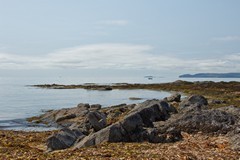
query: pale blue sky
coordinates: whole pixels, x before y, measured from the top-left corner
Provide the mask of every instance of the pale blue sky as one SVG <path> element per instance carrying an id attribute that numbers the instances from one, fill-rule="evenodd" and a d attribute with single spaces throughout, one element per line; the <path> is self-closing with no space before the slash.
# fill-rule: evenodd
<path id="1" fill-rule="evenodd" d="M 240 0 L 234 0 L 126 0 L 17 0 L 0 0 L 0 73 L 5 73 L 10 70 L 14 73 L 16 69 L 18 70 L 39 70 L 43 71 L 56 70 L 61 74 L 68 73 L 67 69 L 80 70 L 102 70 L 106 71 L 115 70 L 122 70 L 141 74 L 151 73 L 155 74 L 168 73 L 176 74 L 202 72 L 238 72 L 240 65 Z"/>

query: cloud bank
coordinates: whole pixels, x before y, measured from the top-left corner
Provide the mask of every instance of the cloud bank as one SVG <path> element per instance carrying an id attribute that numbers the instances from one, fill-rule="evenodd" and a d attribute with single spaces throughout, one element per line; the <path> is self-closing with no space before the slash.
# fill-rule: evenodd
<path id="1" fill-rule="evenodd" d="M 152 46 L 146 45 L 120 44 L 111 43 L 107 44 L 97 44 L 80 46 L 72 48 L 67 48 L 55 51 L 55 52 L 47 54 L 44 56 L 21 56 L 14 54 L 4 53 L 0 53 L 0 69 L 63 69 L 67 68 L 76 69 L 143 69 L 164 70 L 170 72 L 174 70 L 181 70 L 189 72 L 198 72 L 202 71 L 211 72 L 234 72 L 239 71 L 238 68 L 240 68 L 240 53 L 232 54 L 216 59 L 198 59 L 178 58 L 166 55 L 157 54 L 153 54 L 154 49 Z"/>

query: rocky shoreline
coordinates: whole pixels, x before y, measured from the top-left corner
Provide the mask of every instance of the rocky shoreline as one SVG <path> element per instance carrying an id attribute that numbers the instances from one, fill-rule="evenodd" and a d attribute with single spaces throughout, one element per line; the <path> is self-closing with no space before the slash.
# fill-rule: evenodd
<path id="1" fill-rule="evenodd" d="M 229 137 L 233 149 L 240 150 L 240 127 L 240 108 L 232 106 L 222 107 L 218 109 L 212 109 L 208 106 L 208 102 L 206 98 L 200 95 L 192 95 L 182 100 L 180 94 L 176 93 L 169 97 L 167 97 L 163 100 L 153 99 L 137 104 L 128 105 L 124 104 L 103 108 L 99 105 L 80 104 L 73 108 L 50 111 L 38 117 L 31 118 L 32 122 L 39 122 L 54 126 L 60 126 L 62 129 L 47 139 L 47 147 L 49 151 L 64 149 L 72 147 L 77 148 L 87 147 L 97 145 L 106 142 L 139 142 L 162 143 L 171 143 L 182 140 L 182 131 L 191 134 L 200 132 L 204 134 L 217 136 L 222 135 Z"/>
<path id="2" fill-rule="evenodd" d="M 239 92 L 240 83 L 236 82 L 191 82 L 177 81 L 177 82 L 161 84 L 125 84 L 111 85 L 112 89 L 144 89 L 167 90 L 178 91 L 172 95 L 163 99 L 157 99 L 147 100 L 138 104 L 121 104 L 104 108 L 99 104 L 79 104 L 75 107 L 49 111 L 40 116 L 28 118 L 33 123 L 40 123 L 61 128 L 57 131 L 45 132 L 29 132 L 1 131 L 0 134 L 1 143 L 0 148 L 0 157 L 7 158 L 15 158 L 9 153 L 12 149 L 18 153 L 22 153 L 24 158 L 35 156 L 42 157 L 39 159 L 58 159 L 63 156 L 67 159 L 75 159 L 77 155 L 85 159 L 118 159 L 121 157 L 129 159 L 143 158 L 148 160 L 149 158 L 156 159 L 162 158 L 171 159 L 205 159 L 210 158 L 239 159 L 240 143 L 240 108 L 235 104 L 239 104 Z M 189 95 L 185 98 L 181 98 L 180 91 Z M 25 155 L 27 148 L 34 153 Z M 25 143 L 29 147 L 24 146 L 18 147 L 19 143 Z M 50 84 L 42 88 L 54 88 Z M 19 140 L 18 137 L 23 137 L 26 141 Z M 105 87 L 110 87 L 110 86 L 100 86 L 101 91 Z M 95 90 L 98 86 L 91 84 Z M 223 91 L 225 95 L 220 95 Z M 14 141 L 15 137 L 19 141 Z M 10 144 L 8 139 L 12 139 Z M 69 88 L 64 86 L 62 89 Z M 36 143 L 35 147 L 31 146 Z"/>
<path id="3" fill-rule="evenodd" d="M 80 84 L 80 85 L 62 85 L 62 84 L 39 84 L 39 85 L 31 85 L 31 87 L 45 88 L 44 89 L 86 89 L 86 90 L 101 90 L 102 91 L 110 91 L 115 89 L 148 89 L 148 90 L 157 90 L 157 91 L 172 91 L 183 93 L 187 95 L 199 94 L 199 95 L 203 95 L 208 98 L 209 100 L 213 100 L 213 103 L 209 104 L 210 106 L 213 106 L 213 107 L 221 107 L 226 105 L 236 105 L 236 106 L 240 106 L 240 82 L 231 81 L 231 82 L 195 81 L 195 82 L 182 81 L 182 80 L 178 80 L 174 82 L 169 82 L 169 83 L 155 83 L 155 84 L 128 84 L 129 83 L 95 84 L 95 83 L 85 83 L 85 84 Z M 221 103 L 220 101 L 225 102 L 225 103 Z M 215 104 L 214 101 L 217 100 Z M 218 103 L 218 105 L 216 106 L 216 103 Z M 219 102 L 217 102 L 219 100 L 220 100 Z"/>

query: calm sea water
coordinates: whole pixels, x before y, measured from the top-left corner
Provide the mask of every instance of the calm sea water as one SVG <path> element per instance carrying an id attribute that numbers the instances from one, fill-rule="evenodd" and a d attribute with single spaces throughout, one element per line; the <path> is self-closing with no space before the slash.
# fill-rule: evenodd
<path id="1" fill-rule="evenodd" d="M 105 84 L 108 83 L 156 83 L 171 82 L 176 80 L 179 78 L 153 78 L 153 80 L 149 80 L 143 77 L 129 78 L 130 77 L 122 78 L 115 78 L 111 77 L 99 78 L 79 78 L 75 77 L 59 78 L 61 77 L 53 78 L 42 78 L 37 77 L 33 78 L 20 78 L 2 77 L 0 80 L 0 129 L 31 130 L 37 130 L 35 125 L 33 126 L 25 121 L 25 118 L 41 114 L 43 110 L 66 108 L 75 107 L 79 103 L 100 104 L 104 107 L 123 103 L 131 104 L 129 103 L 136 103 L 144 101 L 144 100 L 156 98 L 160 99 L 170 95 L 172 93 L 165 92 L 146 90 L 123 90 L 101 91 L 78 89 L 65 89 L 61 90 L 47 89 L 36 88 L 27 86 L 27 85 L 40 84 L 50 84 L 54 83 L 63 84 L 72 84 L 95 83 Z M 190 81 L 202 80 L 223 81 L 239 81 L 239 79 L 184 79 Z M 143 100 L 133 101 L 128 99 L 130 97 L 136 97 L 143 98 Z M 41 126 L 36 126 L 41 129 L 42 130 Z"/>

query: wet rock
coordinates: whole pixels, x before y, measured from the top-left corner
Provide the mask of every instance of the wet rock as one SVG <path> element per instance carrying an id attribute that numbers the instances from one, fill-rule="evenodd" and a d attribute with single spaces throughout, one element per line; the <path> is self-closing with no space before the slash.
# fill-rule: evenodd
<path id="1" fill-rule="evenodd" d="M 48 151 L 52 151 L 56 150 L 65 149 L 71 147 L 75 142 L 76 141 L 84 138 L 85 136 L 85 135 L 81 133 L 78 129 L 70 129 L 64 128 L 66 129 L 63 129 L 59 132 L 54 134 L 47 139 L 47 145 Z"/>
<path id="2" fill-rule="evenodd" d="M 179 108 L 181 110 L 190 106 L 195 105 L 201 106 L 208 105 L 208 102 L 206 98 L 200 95 L 193 95 L 191 96 L 190 96 L 186 98 L 180 103 Z"/>

